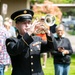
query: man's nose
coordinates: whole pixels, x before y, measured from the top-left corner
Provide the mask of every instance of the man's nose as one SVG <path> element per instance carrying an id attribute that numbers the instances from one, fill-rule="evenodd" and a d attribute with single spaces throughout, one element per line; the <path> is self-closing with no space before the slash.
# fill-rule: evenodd
<path id="1" fill-rule="evenodd" d="M 28 24 L 24 25 L 27 27 L 28 27 Z"/>

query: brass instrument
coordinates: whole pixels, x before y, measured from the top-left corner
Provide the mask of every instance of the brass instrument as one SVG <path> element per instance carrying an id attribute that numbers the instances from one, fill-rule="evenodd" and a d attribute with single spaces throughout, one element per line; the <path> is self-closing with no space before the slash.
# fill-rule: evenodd
<path id="1" fill-rule="evenodd" d="M 51 15 L 52 14 L 47 14 L 45 17 L 44 21 L 46 25 L 51 26 L 53 26 L 54 25 L 56 20 L 55 21 L 55 16 Z"/>
<path id="2" fill-rule="evenodd" d="M 42 23 L 43 21 L 43 25 L 40 25 L 40 27 L 43 27 L 43 30 L 42 29 L 38 29 L 36 30 L 36 34 L 40 34 L 38 33 L 44 34 L 46 32 L 44 30 L 48 30 L 49 27 L 54 25 L 55 23 L 55 17 L 53 15 L 49 14 L 47 14 L 47 15 L 42 17 L 39 21 Z"/>

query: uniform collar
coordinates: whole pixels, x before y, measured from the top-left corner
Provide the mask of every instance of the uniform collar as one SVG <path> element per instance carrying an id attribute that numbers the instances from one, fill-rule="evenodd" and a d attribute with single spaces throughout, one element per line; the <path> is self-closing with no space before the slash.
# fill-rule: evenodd
<path id="1" fill-rule="evenodd" d="M 22 35 L 18 34 L 17 39 L 18 37 L 18 39 L 22 37 Z"/>

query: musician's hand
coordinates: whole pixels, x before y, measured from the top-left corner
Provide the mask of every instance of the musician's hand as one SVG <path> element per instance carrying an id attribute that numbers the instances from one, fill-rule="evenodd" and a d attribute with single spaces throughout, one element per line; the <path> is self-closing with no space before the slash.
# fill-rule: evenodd
<path id="1" fill-rule="evenodd" d="M 28 25 L 29 27 L 27 29 L 27 33 L 30 35 L 34 33 L 36 28 L 36 27 L 39 23 L 36 19 L 32 24 Z"/>

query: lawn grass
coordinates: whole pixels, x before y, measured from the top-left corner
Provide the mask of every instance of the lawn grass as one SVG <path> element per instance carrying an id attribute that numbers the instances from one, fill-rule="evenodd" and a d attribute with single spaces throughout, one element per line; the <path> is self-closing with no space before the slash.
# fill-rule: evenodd
<path id="1" fill-rule="evenodd" d="M 75 54 L 71 56 L 73 57 L 72 58 L 70 68 L 70 75 L 75 75 Z"/>
<path id="2" fill-rule="evenodd" d="M 72 30 L 68 31 L 68 34 L 73 35 L 75 35 L 75 30 Z"/>
<path id="3" fill-rule="evenodd" d="M 43 69 L 45 75 L 54 75 L 54 67 L 53 62 L 53 58 L 48 58 L 47 61 L 46 68 Z M 75 75 L 75 54 L 73 54 L 72 57 L 71 62 L 69 75 Z"/>
<path id="4" fill-rule="evenodd" d="M 51 57 L 47 58 L 47 61 L 46 68 L 43 68 L 44 74 L 47 75 L 54 75 L 54 68 L 53 63 L 53 59 L 54 58 Z M 73 54 L 72 57 L 70 68 L 70 70 L 69 75 L 75 75 L 75 54 Z M 10 66 L 7 72 L 5 72 L 5 75 L 11 75 L 11 68 Z M 42 63 L 42 59 L 41 57 L 41 61 Z"/>

